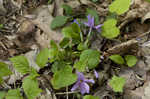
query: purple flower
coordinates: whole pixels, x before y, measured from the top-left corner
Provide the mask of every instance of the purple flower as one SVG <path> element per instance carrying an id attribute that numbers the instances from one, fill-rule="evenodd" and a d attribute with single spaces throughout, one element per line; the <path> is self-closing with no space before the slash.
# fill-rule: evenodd
<path id="1" fill-rule="evenodd" d="M 94 74 L 97 79 L 99 76 L 98 72 L 95 70 L 94 69 Z"/>
<path id="2" fill-rule="evenodd" d="M 88 15 L 87 18 L 88 18 L 88 22 L 85 22 L 84 24 L 92 29 L 96 29 L 99 33 L 101 30 L 101 26 L 104 24 L 100 24 L 96 26 L 94 24 L 94 17 L 93 17 L 90 15 Z"/>
<path id="3" fill-rule="evenodd" d="M 71 91 L 75 91 L 76 89 L 80 89 L 81 94 L 89 93 L 90 92 L 90 88 L 88 84 L 89 83 L 94 83 L 96 82 L 92 79 L 86 79 L 83 74 L 84 73 L 78 72 L 77 73 L 78 77 L 77 81 L 72 88 Z"/>

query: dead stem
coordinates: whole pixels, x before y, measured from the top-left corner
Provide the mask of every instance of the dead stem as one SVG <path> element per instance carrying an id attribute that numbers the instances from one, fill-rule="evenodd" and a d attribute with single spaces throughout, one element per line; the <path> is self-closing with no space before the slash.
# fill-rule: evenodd
<path id="1" fill-rule="evenodd" d="M 78 93 L 80 91 L 75 91 L 71 92 L 64 92 L 56 93 L 56 95 L 59 95 L 70 94 Z"/>

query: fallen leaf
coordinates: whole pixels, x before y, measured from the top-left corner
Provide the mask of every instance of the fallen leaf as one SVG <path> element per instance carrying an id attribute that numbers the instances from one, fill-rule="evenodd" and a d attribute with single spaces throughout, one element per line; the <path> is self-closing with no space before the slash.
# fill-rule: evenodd
<path id="1" fill-rule="evenodd" d="M 147 19 L 150 19 L 150 12 L 148 12 L 143 18 L 142 16 L 142 21 L 140 22 L 144 23 Z"/>
<path id="2" fill-rule="evenodd" d="M 34 15 L 36 13 L 37 14 L 36 17 L 37 15 L 36 19 L 30 21 L 34 22 L 32 23 L 34 24 L 39 28 L 41 29 L 37 31 L 36 38 L 35 38 L 39 44 L 40 46 L 41 44 L 41 48 L 44 48 L 49 47 L 50 43 L 49 45 L 50 40 L 53 40 L 57 42 L 61 41 L 62 37 L 63 37 L 59 30 L 54 31 L 50 29 L 50 25 L 52 20 L 53 20 L 53 18 L 50 11 L 49 12 L 49 7 L 45 6 L 42 6 L 38 8 L 34 11 L 33 12 Z"/>
<path id="3" fill-rule="evenodd" d="M 3 0 L 0 0 L 0 15 L 5 15 L 6 14 L 6 10 L 3 5 Z"/>

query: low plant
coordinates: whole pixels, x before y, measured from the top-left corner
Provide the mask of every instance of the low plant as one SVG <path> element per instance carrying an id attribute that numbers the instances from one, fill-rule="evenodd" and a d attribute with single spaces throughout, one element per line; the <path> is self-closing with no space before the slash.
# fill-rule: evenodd
<path id="1" fill-rule="evenodd" d="M 84 73 L 88 70 L 93 71 L 97 79 L 99 73 L 96 73 L 95 69 L 101 61 L 100 57 L 102 56 L 102 52 L 97 50 L 89 48 L 91 43 L 90 41 L 94 33 L 96 33 L 107 39 L 113 39 L 120 35 L 120 31 L 117 25 L 117 16 L 125 13 L 129 8 L 131 0 L 114 0 L 109 8 L 110 15 L 103 24 L 99 24 L 99 17 L 96 11 L 88 8 L 86 12 L 87 18 L 83 19 L 77 19 L 71 20 L 73 19 L 72 14 L 73 14 L 71 6 L 66 5 L 61 6 L 64 8 L 66 16 L 56 16 L 52 22 L 50 27 L 53 29 L 63 27 L 62 33 L 64 37 L 62 41 L 57 45 L 53 40 L 50 43 L 51 48 L 46 48 L 40 51 L 37 55 L 36 59 L 36 63 L 39 67 L 41 69 L 45 67 L 50 63 L 52 67 L 49 71 L 53 73 L 51 81 L 50 81 L 54 89 L 57 90 L 70 86 L 72 87 L 71 90 L 72 91 L 79 89 L 82 95 L 90 93 L 90 85 L 95 83 L 94 79 L 89 79 L 84 76 Z M 10 89 L 7 93 L 3 92 L 0 92 L 0 98 L 3 99 L 4 97 L 7 99 L 23 99 L 23 96 L 21 92 L 23 90 L 28 99 L 35 99 L 42 91 L 39 86 L 38 79 L 37 79 L 40 75 L 37 70 L 30 65 L 26 57 L 21 55 L 22 56 L 16 56 L 9 59 L 13 64 L 14 68 L 24 76 L 21 87 L 14 89 Z M 130 67 L 134 66 L 137 61 L 136 57 L 131 55 L 125 55 L 123 59 L 121 55 L 113 55 L 109 57 L 112 61 L 118 64 L 126 64 Z M 115 92 L 123 92 L 123 87 L 125 83 L 125 78 L 114 76 L 113 77 L 109 84 Z M 6 63 L 0 62 L 0 85 L 4 82 L 2 77 L 10 75 L 13 73 L 8 69 L 8 65 Z M 100 98 L 90 95 L 86 95 L 83 99 L 98 99 Z M 70 20 L 74 21 L 68 26 L 62 27 Z M 110 16 L 115 14 L 116 18 Z M 98 0 L 93 0 L 94 3 Z M 119 84 L 115 83 L 119 81 Z"/>

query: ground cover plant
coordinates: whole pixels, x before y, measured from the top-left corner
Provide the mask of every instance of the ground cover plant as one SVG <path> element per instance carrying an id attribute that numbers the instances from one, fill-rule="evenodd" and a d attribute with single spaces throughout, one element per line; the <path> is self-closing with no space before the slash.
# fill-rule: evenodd
<path id="1" fill-rule="evenodd" d="M 12 88 L 8 88 L 5 90 L 0 91 L 0 99 L 39 99 L 38 97 L 46 90 L 41 87 L 42 80 L 40 79 L 48 80 L 49 89 L 52 95 L 52 99 L 57 99 L 53 97 L 55 95 L 60 99 L 114 99 L 107 97 L 100 97 L 94 94 L 96 87 L 104 85 L 107 83 L 109 88 L 113 94 L 115 94 L 118 99 L 124 99 L 120 96 L 124 93 L 124 88 L 127 81 L 126 77 L 123 77 L 117 74 L 120 72 L 117 68 L 127 68 L 131 69 L 137 64 L 138 60 L 136 54 L 128 52 L 123 53 L 114 53 L 111 50 L 112 54 L 103 50 L 99 50 L 95 48 L 92 48 L 92 44 L 96 37 L 100 37 L 108 41 L 119 41 L 122 35 L 121 32 L 122 31 L 118 25 L 119 21 L 120 23 L 119 17 L 129 11 L 132 0 L 112 0 L 108 7 L 108 13 L 103 22 L 100 21 L 100 18 L 96 10 L 92 8 L 86 8 L 86 11 L 80 16 L 75 16 L 74 10 L 70 5 L 66 4 L 61 5 L 64 11 L 64 15 L 56 16 L 54 18 L 50 24 L 49 28 L 53 30 L 61 29 L 61 32 L 63 36 L 62 40 L 59 43 L 52 40 L 49 42 L 50 48 L 43 48 L 37 53 L 35 58 L 35 62 L 39 70 L 32 66 L 26 56 L 22 55 L 16 55 L 12 57 L 9 57 L 9 60 L 13 66 L 14 69 L 22 75 L 21 82 L 17 85 L 14 83 Z M 0 61 L 0 85 L 6 84 L 4 78 L 13 75 L 13 71 L 9 67 L 10 64 Z M 103 80 L 103 74 L 109 72 L 98 72 L 105 69 L 105 67 L 100 65 L 107 63 L 108 62 L 116 66 L 114 71 L 112 75 L 107 75 L 110 80 Z M 94 2 L 95 5 L 100 0 L 90 0 L 90 2 Z M 44 74 L 42 70 L 48 70 L 49 74 Z M 54 0 L 49 0 L 47 4 L 51 4 Z M 0 29 L 4 27 L 4 25 L 0 23 Z M 131 39 L 132 40 L 139 41 L 139 38 Z M 114 51 L 119 51 L 120 47 L 119 49 Z M 49 79 L 45 78 L 48 77 Z"/>

